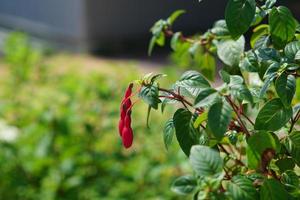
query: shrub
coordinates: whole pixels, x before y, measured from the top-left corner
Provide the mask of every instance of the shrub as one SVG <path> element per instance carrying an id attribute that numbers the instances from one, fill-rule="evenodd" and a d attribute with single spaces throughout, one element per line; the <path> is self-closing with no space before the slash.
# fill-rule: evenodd
<path id="1" fill-rule="evenodd" d="M 299 87 L 300 41 L 300 26 L 287 7 L 275 5 L 277 0 L 229 0 L 225 12 L 225 20 L 218 20 L 212 28 L 203 34 L 189 37 L 180 32 L 173 32 L 172 25 L 176 19 L 185 11 L 176 11 L 167 19 L 157 21 L 151 29 L 153 35 L 149 47 L 149 55 L 156 44 L 163 47 L 167 38 L 171 38 L 171 48 L 180 55 L 189 53 L 196 61 L 201 63 L 200 73 L 196 71 L 187 71 L 169 88 L 162 87 L 158 80 L 164 76 L 160 74 L 150 74 L 135 82 L 135 88 L 138 97 L 148 104 L 148 116 L 152 109 L 157 110 L 160 106 L 163 113 L 166 106 L 172 104 L 181 105 L 174 114 L 166 123 L 164 130 L 164 140 L 167 148 L 171 143 L 175 134 L 179 146 L 188 158 L 195 173 L 177 178 L 172 187 L 173 191 L 183 195 L 193 195 L 195 199 L 248 199 L 277 200 L 300 199 L 299 171 L 300 161 L 300 134 L 298 124 L 300 116 L 299 96 L 300 92 Z M 212 80 L 215 76 L 215 69 L 216 57 L 222 62 L 222 69 L 218 72 L 223 83 L 216 86 L 211 84 L 206 78 Z M 243 36 L 249 29 L 253 31 L 249 43 Z M 126 100 L 122 102 L 121 108 L 132 110 L 126 104 Z M 122 139 L 128 141 L 127 137 L 121 130 Z M 134 101 L 136 94 L 129 98 Z M 244 47 L 251 47 L 247 51 Z"/>

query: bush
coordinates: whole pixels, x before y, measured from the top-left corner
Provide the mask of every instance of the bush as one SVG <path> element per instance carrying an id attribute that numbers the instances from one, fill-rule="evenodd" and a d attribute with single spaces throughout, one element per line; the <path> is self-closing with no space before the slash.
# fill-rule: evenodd
<path id="1" fill-rule="evenodd" d="M 158 80 L 164 76 L 160 74 L 150 74 L 135 82 L 135 87 L 138 91 L 138 98 L 142 99 L 149 106 L 148 113 L 153 109 L 157 109 L 161 105 L 162 110 L 170 104 L 176 103 L 181 106 L 167 122 L 164 129 L 164 140 L 166 146 L 170 145 L 174 134 L 180 147 L 188 158 L 194 173 L 176 179 L 171 189 L 181 195 L 193 195 L 193 199 L 252 199 L 273 200 L 300 199 L 300 193 L 300 135 L 298 123 L 300 116 L 299 98 L 300 92 L 299 88 L 300 42 L 300 26 L 287 7 L 275 5 L 276 0 L 229 0 L 225 12 L 225 20 L 218 20 L 212 28 L 203 34 L 189 37 L 181 33 L 172 31 L 172 24 L 184 11 L 177 11 L 165 20 L 159 20 L 151 29 L 153 36 L 150 43 L 149 50 L 149 55 L 155 45 L 164 46 L 167 37 L 171 37 L 171 48 L 175 51 L 177 56 L 190 54 L 193 61 L 201 63 L 200 73 L 196 71 L 187 71 L 169 88 L 162 87 Z M 131 133 L 131 124 L 121 115 L 120 123 L 125 119 L 125 125 L 121 126 L 120 133 L 128 148 L 128 141 L 132 142 Z M 216 56 L 222 63 L 222 69 L 218 72 L 223 83 L 217 87 L 211 84 L 205 77 L 211 80 L 215 78 Z M 134 95 L 122 101 L 121 111 L 130 116 L 131 112 L 130 101 L 134 99 Z M 254 30 L 248 43 L 243 35 L 250 29 Z M 244 47 L 251 47 L 246 52 Z"/>

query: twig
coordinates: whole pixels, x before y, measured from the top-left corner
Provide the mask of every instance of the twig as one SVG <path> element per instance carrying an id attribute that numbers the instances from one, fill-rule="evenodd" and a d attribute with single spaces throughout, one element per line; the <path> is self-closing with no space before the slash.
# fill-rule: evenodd
<path id="1" fill-rule="evenodd" d="M 181 102 L 184 106 L 189 105 L 187 106 L 193 107 L 193 104 L 187 100 L 182 96 L 178 94 L 177 94 L 174 92 L 173 91 L 162 88 L 158 88 L 159 91 L 161 91 L 171 94 L 174 98 L 172 99 L 175 99 Z M 200 113 L 204 112 L 203 111 L 203 109 L 201 108 L 196 108 L 194 109 Z"/>
<path id="2" fill-rule="evenodd" d="M 232 154 L 228 152 L 222 144 L 217 145 L 219 146 L 226 155 L 230 156 Z M 239 164 L 241 166 L 245 166 L 245 164 L 240 160 L 236 158 L 234 158 L 234 162 L 235 160 L 236 164 Z"/>
<path id="3" fill-rule="evenodd" d="M 291 119 L 291 126 L 289 130 L 289 133 L 291 133 L 294 127 L 294 126 L 299 119 L 300 117 L 300 110 L 298 110 L 298 111 L 295 116 L 295 117 Z"/>
<path id="4" fill-rule="evenodd" d="M 250 135 L 249 131 L 248 131 L 240 117 L 240 114 L 236 108 L 237 107 L 232 101 L 229 96 L 225 96 L 226 99 L 229 103 L 233 109 L 237 116 L 237 120 L 239 124 L 243 130 L 243 132 L 247 135 L 245 136 L 250 137 Z"/>

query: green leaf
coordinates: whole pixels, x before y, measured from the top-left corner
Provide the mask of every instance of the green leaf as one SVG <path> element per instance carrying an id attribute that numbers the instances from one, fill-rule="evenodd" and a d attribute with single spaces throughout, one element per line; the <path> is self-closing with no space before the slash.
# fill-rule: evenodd
<path id="1" fill-rule="evenodd" d="M 255 0 L 229 0 L 226 7 L 225 14 L 226 23 L 229 30 L 231 34 L 232 38 L 237 39 L 246 32 L 249 28 L 255 16 L 256 4 Z"/>
<path id="2" fill-rule="evenodd" d="M 156 43 L 156 38 L 157 37 L 153 36 L 152 37 L 149 44 L 148 51 L 148 56 L 151 56 L 153 50 Z"/>
<path id="3" fill-rule="evenodd" d="M 263 86 L 260 91 L 259 96 L 259 98 L 263 98 L 272 82 L 276 77 L 276 74 L 275 73 L 270 75 L 265 79 Z"/>
<path id="4" fill-rule="evenodd" d="M 192 113 L 185 109 L 183 109 L 181 108 L 176 111 L 173 118 L 173 121 L 175 129 L 177 140 L 181 148 L 186 155 L 189 156 L 191 147 L 197 144 L 198 140 L 197 136 L 194 135 L 195 131 L 194 128 L 191 123 L 192 115 Z"/>
<path id="5" fill-rule="evenodd" d="M 258 9 L 260 8 L 256 7 L 255 15 L 253 21 L 252 20 L 251 26 L 255 26 L 261 23 L 262 21 L 268 13 L 267 11 L 263 9 Z"/>
<path id="6" fill-rule="evenodd" d="M 171 44 L 171 48 L 175 51 L 176 51 L 178 47 L 178 43 L 182 42 L 180 40 L 181 35 L 182 37 L 182 33 L 180 32 L 176 32 L 172 37 L 170 44 Z"/>
<path id="7" fill-rule="evenodd" d="M 163 28 L 166 26 L 166 22 L 163 20 L 158 20 L 151 28 L 150 30 L 153 35 L 153 36 L 158 37 L 159 37 L 159 36 L 162 32 Z"/>
<path id="8" fill-rule="evenodd" d="M 184 10 L 178 10 L 174 12 L 173 12 L 169 18 L 167 20 L 168 24 L 171 25 L 173 24 L 178 17 L 187 12 Z"/>
<path id="9" fill-rule="evenodd" d="M 266 0 L 265 4 L 266 8 L 268 8 L 269 9 L 273 7 L 271 6 L 274 6 L 277 0 Z"/>
<path id="10" fill-rule="evenodd" d="M 258 60 L 256 54 L 252 51 L 248 51 L 250 52 L 247 52 L 245 57 L 244 58 L 240 63 L 240 65 L 239 65 L 242 70 L 250 72 L 258 72 L 259 64 L 258 65 Z"/>
<path id="11" fill-rule="evenodd" d="M 217 43 L 217 52 L 218 56 L 226 65 L 233 66 L 238 66 L 239 63 L 242 55 L 244 51 L 245 44 L 245 40 L 243 36 L 236 41 L 234 40 L 223 40 Z"/>
<path id="12" fill-rule="evenodd" d="M 196 53 L 200 51 L 202 48 L 202 47 L 199 42 L 196 42 L 192 44 L 188 51 L 189 51 L 190 54 L 192 58 L 195 58 Z"/>
<path id="13" fill-rule="evenodd" d="M 231 75 L 230 77 L 230 81 L 229 86 L 233 88 L 236 87 L 237 87 L 243 84 L 244 81 L 242 77 L 238 75 Z"/>
<path id="14" fill-rule="evenodd" d="M 244 100 L 252 104 L 253 104 L 253 98 L 251 93 L 247 87 L 243 84 L 244 81 L 242 77 L 237 75 L 232 75 L 234 76 L 230 76 L 230 82 L 229 86 L 231 95 L 237 99 L 241 102 Z"/>
<path id="15" fill-rule="evenodd" d="M 219 74 L 224 83 L 225 83 L 229 84 L 230 82 L 230 74 L 224 70 L 223 69 L 219 71 Z"/>
<path id="16" fill-rule="evenodd" d="M 280 64 L 276 62 L 272 62 L 271 66 L 270 64 L 269 66 L 265 72 L 264 77 L 264 78 L 272 76 L 275 76 L 273 75 L 277 76 L 277 72 L 279 71 L 281 66 Z"/>
<path id="17" fill-rule="evenodd" d="M 291 61 L 295 60 L 295 57 L 297 53 L 300 49 L 300 42 L 298 41 L 294 41 L 286 45 L 285 49 L 284 50 L 285 56 L 291 60 Z"/>
<path id="18" fill-rule="evenodd" d="M 158 107 L 158 104 L 161 102 L 158 96 L 158 88 L 157 84 L 153 84 L 151 85 L 143 86 L 139 94 L 140 98 L 141 98 L 150 106 L 155 109 L 159 108 Z"/>
<path id="19" fill-rule="evenodd" d="M 150 80 L 150 81 L 152 84 L 156 81 L 162 78 L 168 76 L 165 74 L 156 74 L 152 76 Z"/>
<path id="20" fill-rule="evenodd" d="M 230 33 L 227 27 L 225 20 L 219 20 L 216 22 L 215 23 L 212 29 L 211 30 L 212 33 L 218 36 L 226 36 L 230 35 Z"/>
<path id="21" fill-rule="evenodd" d="M 296 52 L 298 53 L 295 54 L 295 60 L 298 61 L 300 60 L 300 50 Z"/>
<path id="22" fill-rule="evenodd" d="M 284 159 L 280 159 L 275 162 L 276 166 L 277 165 L 281 172 L 283 172 L 287 170 L 293 170 L 295 166 L 295 163 L 293 159 L 291 158 L 282 158 Z"/>
<path id="23" fill-rule="evenodd" d="M 266 179 L 263 184 L 260 190 L 260 199 L 263 200 L 287 200 L 288 194 L 286 190 L 284 188 L 282 184 L 278 181 L 274 179 Z"/>
<path id="24" fill-rule="evenodd" d="M 284 106 L 289 107 L 291 106 L 291 103 L 295 93 L 296 89 L 296 80 L 294 76 L 292 75 L 287 75 L 286 73 L 282 73 L 276 80 L 275 85 L 276 91 L 281 100 L 284 105 Z"/>
<path id="25" fill-rule="evenodd" d="M 182 195 L 187 195 L 193 193 L 195 189 L 197 186 L 197 181 L 193 176 L 187 175 L 186 176 L 182 176 L 176 179 L 173 183 L 171 187 L 171 190 L 176 193 Z"/>
<path id="26" fill-rule="evenodd" d="M 293 147 L 291 153 L 291 155 L 294 160 L 298 166 L 299 168 L 300 166 L 300 150 L 299 146 L 298 148 L 294 146 Z"/>
<path id="27" fill-rule="evenodd" d="M 168 104 L 174 104 L 178 102 L 177 100 L 168 98 L 163 98 L 161 104 L 161 112 L 163 113 L 165 109 Z"/>
<path id="28" fill-rule="evenodd" d="M 153 36 L 152 37 L 149 44 L 148 51 L 148 55 L 150 56 L 152 52 L 155 45 L 156 44 L 160 46 L 163 46 L 165 43 L 165 34 L 162 32 L 165 27 L 167 26 L 166 21 L 162 20 L 159 20 L 154 24 L 150 30 Z"/>
<path id="29" fill-rule="evenodd" d="M 156 39 L 156 44 L 160 46 L 164 46 L 165 42 L 165 36 L 162 32 Z"/>
<path id="30" fill-rule="evenodd" d="M 205 79 L 205 77 L 198 72 L 196 71 L 188 71 L 184 73 L 176 84 L 177 85 L 181 87 L 190 88 L 205 88 L 210 87 L 210 86 L 209 82 Z"/>
<path id="31" fill-rule="evenodd" d="M 275 98 L 266 103 L 262 109 L 260 110 L 256 119 L 254 128 L 257 130 L 264 130 L 275 131 L 286 125 L 286 124 L 292 116 L 292 108 L 290 107 L 288 108 L 284 107 L 284 106 L 279 98 Z"/>
<path id="32" fill-rule="evenodd" d="M 235 200 L 253 200 L 257 199 L 257 192 L 251 181 L 247 178 L 243 176 L 239 175 L 235 176 L 234 176 L 230 182 L 229 182 L 227 187 L 230 196 Z"/>
<path id="33" fill-rule="evenodd" d="M 252 48 L 255 48 L 255 45 L 259 39 L 263 36 L 268 35 L 269 31 L 269 25 L 265 24 L 262 24 L 258 26 L 253 30 L 253 33 L 251 37 L 250 42 Z"/>
<path id="34" fill-rule="evenodd" d="M 292 132 L 289 136 L 289 138 L 294 146 L 297 148 L 300 148 L 300 131 L 296 131 Z"/>
<path id="35" fill-rule="evenodd" d="M 221 139 L 222 139 L 224 135 L 231 120 L 232 116 L 232 109 L 228 103 L 226 102 L 228 101 L 223 100 L 223 101 L 216 103 L 210 107 L 208 114 L 208 125 L 210 129 L 216 138 L 220 140 Z"/>
<path id="36" fill-rule="evenodd" d="M 260 167 L 261 157 L 264 151 L 268 149 L 272 149 L 276 151 L 277 152 L 279 152 L 280 148 L 280 144 L 278 138 L 270 133 L 263 131 L 261 131 L 256 133 L 249 138 L 247 142 L 248 145 L 246 151 L 247 159 L 248 163 L 248 167 L 252 169 L 259 169 Z"/>
<path id="37" fill-rule="evenodd" d="M 202 122 L 206 121 L 207 119 L 208 112 L 206 111 L 200 114 L 199 115 L 194 122 L 193 125 L 194 128 L 198 128 Z"/>
<path id="38" fill-rule="evenodd" d="M 206 52 L 202 57 L 202 59 L 200 61 L 200 67 L 202 74 L 210 80 L 213 81 L 215 78 L 216 62 L 214 56 Z"/>
<path id="39" fill-rule="evenodd" d="M 254 45 L 254 49 L 265 48 L 267 48 L 270 44 L 270 36 L 266 35 L 267 36 L 262 36 L 258 38 Z"/>
<path id="40" fill-rule="evenodd" d="M 283 6 L 278 6 L 280 7 L 274 7 L 270 13 L 269 16 L 269 21 L 271 37 L 273 42 L 277 47 L 281 48 L 283 47 L 294 38 L 296 31 L 296 25 L 295 20 L 292 14 L 289 9 Z"/>
<path id="41" fill-rule="evenodd" d="M 169 119 L 166 123 L 164 127 L 163 134 L 165 135 L 163 135 L 165 147 L 168 151 L 168 148 L 171 144 L 173 140 L 174 134 L 175 129 L 173 121 L 173 118 L 172 118 L 170 119 Z"/>
<path id="42" fill-rule="evenodd" d="M 279 51 L 277 51 L 273 48 L 261 48 L 256 51 L 257 55 L 261 62 L 262 61 L 273 61 L 280 62 L 281 57 L 280 56 L 278 52 Z"/>
<path id="43" fill-rule="evenodd" d="M 150 57 L 155 46 L 155 44 L 159 45 L 160 46 L 164 46 L 165 42 L 165 35 L 162 33 L 161 33 L 157 36 L 155 36 L 155 35 L 151 38 L 148 49 L 148 54 Z"/>
<path id="44" fill-rule="evenodd" d="M 209 107 L 213 104 L 218 100 L 219 95 L 218 91 L 212 88 L 208 88 L 201 90 L 197 97 L 196 98 L 194 103 L 194 107 Z"/>
<path id="45" fill-rule="evenodd" d="M 299 190 L 299 186 L 300 182 L 298 175 L 293 171 L 292 170 L 289 170 L 285 171 L 282 175 L 282 182 L 284 183 L 288 190 L 289 191 Z M 299 193 L 298 196 L 299 198 Z"/>
<path id="46" fill-rule="evenodd" d="M 223 162 L 221 157 L 220 156 L 219 152 L 216 151 L 206 146 L 197 145 L 192 147 L 191 152 L 189 159 L 192 166 L 192 167 L 198 176 L 210 176 L 217 175 L 222 172 Z"/>

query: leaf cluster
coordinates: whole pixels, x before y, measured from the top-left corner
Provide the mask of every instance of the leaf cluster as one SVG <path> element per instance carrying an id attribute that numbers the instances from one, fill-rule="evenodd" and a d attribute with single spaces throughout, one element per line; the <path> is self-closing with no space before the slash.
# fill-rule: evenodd
<path id="1" fill-rule="evenodd" d="M 182 195 L 193 194 L 194 199 L 277 199 L 300 199 L 299 175 L 300 159 L 300 134 L 297 123 L 300 117 L 300 107 L 298 103 L 299 90 L 298 83 L 300 59 L 300 26 L 287 7 L 276 5 L 276 0 L 229 0 L 226 7 L 224 20 L 217 21 L 211 29 L 204 33 L 193 36 L 185 36 L 180 32 L 174 32 L 171 26 L 175 20 L 184 11 L 177 11 L 169 19 L 158 21 L 151 30 L 153 34 L 149 49 L 150 53 L 155 45 L 165 46 L 165 38 L 170 37 L 171 49 L 179 55 L 188 54 L 200 64 L 200 72 L 192 70 L 186 72 L 171 86 L 167 89 L 161 87 L 157 80 L 150 80 L 154 75 L 140 80 L 141 88 L 140 95 L 151 108 L 158 109 L 160 104 L 162 112 L 168 104 L 176 104 L 181 106 L 167 122 L 163 132 L 166 147 L 169 148 L 175 136 L 179 145 L 190 161 L 195 174 L 183 176 L 175 180 L 172 190 Z M 224 83 L 216 87 L 212 86 L 209 80 L 213 80 L 215 76 L 216 60 L 221 60 L 222 67 L 218 74 Z M 250 41 L 246 41 L 243 34 L 252 31 Z"/>

